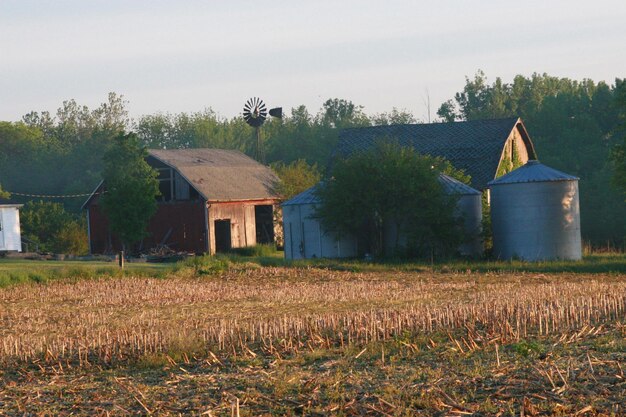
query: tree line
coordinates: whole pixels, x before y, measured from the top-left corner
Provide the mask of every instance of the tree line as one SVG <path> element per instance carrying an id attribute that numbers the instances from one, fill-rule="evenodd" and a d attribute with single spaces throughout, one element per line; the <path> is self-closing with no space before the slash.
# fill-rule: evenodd
<path id="1" fill-rule="evenodd" d="M 623 246 L 626 233 L 626 206 L 614 179 L 619 171 L 619 153 L 611 160 L 611 149 L 618 150 L 624 134 L 619 128 L 624 119 L 626 83 L 618 78 L 613 85 L 589 80 L 580 81 L 540 74 L 515 77 L 510 84 L 498 78 L 491 84 L 480 70 L 473 78 L 467 78 L 463 89 L 439 108 L 440 122 L 518 116 L 523 118 L 542 162 L 580 177 L 582 234 L 584 239 L 598 246 L 607 245 Z M 29 194 L 63 195 L 87 193 L 93 190 L 102 178 L 104 154 L 120 131 L 135 132 L 140 143 L 149 148 L 188 148 L 205 147 L 237 149 L 253 157 L 255 149 L 255 133 L 241 117 L 224 118 L 210 108 L 192 113 L 161 113 L 145 115 L 133 120 L 129 116 L 123 96 L 111 92 L 106 101 L 93 110 L 72 100 L 65 101 L 54 115 L 47 112 L 30 112 L 17 122 L 0 122 L 0 183 L 4 190 Z M 410 112 L 394 108 L 386 113 L 367 115 L 363 107 L 346 100 L 329 98 L 317 112 L 311 112 L 304 105 L 293 108 L 281 119 L 268 119 L 262 128 L 266 159 L 279 173 L 297 185 L 284 187 L 285 194 L 290 195 L 320 178 L 326 169 L 329 156 L 336 145 L 340 128 L 421 122 Z M 30 203 L 23 212 L 42 208 L 46 204 L 59 204 L 77 224 L 81 225 L 80 206 L 87 197 L 46 199 L 47 203 Z M 12 198 L 23 202 L 39 200 L 35 197 L 23 197 L 13 194 Z"/>

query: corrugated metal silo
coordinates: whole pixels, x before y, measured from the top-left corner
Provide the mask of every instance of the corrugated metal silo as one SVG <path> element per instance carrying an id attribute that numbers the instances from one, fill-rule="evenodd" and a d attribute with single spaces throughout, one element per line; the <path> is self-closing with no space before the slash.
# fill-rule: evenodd
<path id="1" fill-rule="evenodd" d="M 316 185 L 308 189 L 282 204 L 283 213 L 284 241 L 284 253 L 286 259 L 334 258 L 353 257 L 357 256 L 357 243 L 354 237 L 346 235 L 339 237 L 323 228 L 319 220 L 315 216 L 315 210 L 319 200 L 315 192 Z"/>
<path id="2" fill-rule="evenodd" d="M 495 256 L 500 259 L 518 258 L 531 261 L 559 259 L 578 260 L 582 258 L 578 186 L 578 178 L 548 167 L 535 160 L 531 160 L 523 166 L 499 178 L 488 183 L 491 195 L 491 213 L 494 249 Z"/>
<path id="3" fill-rule="evenodd" d="M 464 221 L 464 228 L 466 240 L 458 249 L 461 255 L 470 256 L 478 256 L 483 254 L 483 242 L 481 234 L 482 230 L 482 208 L 481 193 L 477 190 L 455 179 L 444 174 L 440 174 L 439 181 L 447 195 L 455 195 L 459 196 L 456 207 L 456 215 L 461 216 Z"/>

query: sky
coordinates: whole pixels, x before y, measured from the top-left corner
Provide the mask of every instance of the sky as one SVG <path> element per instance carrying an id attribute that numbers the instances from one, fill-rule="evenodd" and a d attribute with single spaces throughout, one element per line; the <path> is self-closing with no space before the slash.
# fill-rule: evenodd
<path id="1" fill-rule="evenodd" d="M 438 106 L 464 87 L 465 79 L 481 68 L 492 82 L 497 76 L 509 83 L 517 73 L 528 76 L 535 72 L 576 79 L 590 78 L 612 84 L 616 77 L 626 78 L 626 4 L 625 0 L 568 1 L 450 0 L 334 0 L 301 1 L 193 0 L 0 0 L 0 120 L 16 121 L 29 111 L 55 111 L 68 98 L 93 108 L 105 101 L 109 91 L 124 95 L 131 117 L 160 112 L 196 112 L 210 107 L 224 118 L 238 116 L 249 97 L 260 96 L 269 107 L 283 107 L 286 111 L 302 104 L 315 114 L 327 98 L 342 98 L 363 106 L 368 115 L 388 111 L 394 107 L 410 111 L 419 119 L 427 122 L 429 115 L 435 119 Z"/>

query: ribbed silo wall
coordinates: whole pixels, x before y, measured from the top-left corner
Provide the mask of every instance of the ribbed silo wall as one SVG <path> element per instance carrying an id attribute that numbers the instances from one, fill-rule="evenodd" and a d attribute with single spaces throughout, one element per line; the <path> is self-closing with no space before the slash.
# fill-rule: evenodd
<path id="1" fill-rule="evenodd" d="M 456 206 L 456 215 L 462 216 L 464 223 L 464 229 L 465 239 L 463 244 L 459 246 L 459 254 L 466 256 L 479 256 L 483 254 L 482 223 L 482 203 L 480 194 L 460 196 Z"/>
<path id="2" fill-rule="evenodd" d="M 533 182 L 491 185 L 491 212 L 494 254 L 498 259 L 508 259 L 517 258 L 530 261 L 559 259 L 578 260 L 582 258 L 578 182 L 574 180 L 560 181 Z"/>

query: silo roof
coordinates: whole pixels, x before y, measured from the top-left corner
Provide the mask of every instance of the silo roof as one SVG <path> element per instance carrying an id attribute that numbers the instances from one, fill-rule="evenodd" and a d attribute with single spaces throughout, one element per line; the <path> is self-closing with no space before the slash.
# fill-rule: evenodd
<path id="1" fill-rule="evenodd" d="M 449 176 L 444 174 L 440 174 L 438 179 L 443 188 L 445 193 L 451 195 L 477 195 L 481 194 L 479 191 Z"/>
<path id="2" fill-rule="evenodd" d="M 509 173 L 489 182 L 488 186 L 508 184 L 535 182 L 571 181 L 576 181 L 580 178 L 562 172 L 542 164 L 537 160 L 529 160 L 526 164 L 519 168 L 514 170 Z"/>

